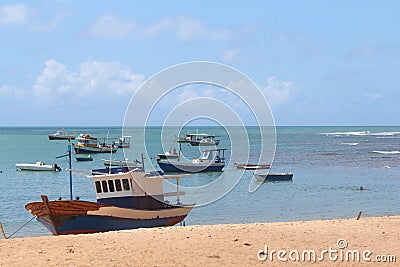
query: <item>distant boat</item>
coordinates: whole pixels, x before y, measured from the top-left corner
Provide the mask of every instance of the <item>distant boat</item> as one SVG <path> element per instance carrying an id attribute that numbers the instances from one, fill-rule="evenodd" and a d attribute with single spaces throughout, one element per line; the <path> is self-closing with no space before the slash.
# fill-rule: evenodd
<path id="1" fill-rule="evenodd" d="M 49 140 L 74 140 L 76 135 L 76 132 L 67 131 L 63 131 L 65 130 L 61 128 L 56 132 L 53 134 L 48 135 Z"/>
<path id="2" fill-rule="evenodd" d="M 172 226 L 184 220 L 188 213 L 193 209 L 194 205 L 184 205 L 179 202 L 179 197 L 185 193 L 179 191 L 167 193 L 163 191 L 163 179 L 176 179 L 181 178 L 185 175 L 153 175 L 143 172 L 136 172 L 132 171 L 127 173 L 107 174 L 88 176 L 93 182 L 96 193 L 97 202 L 77 200 L 49 200 L 47 196 L 41 195 L 42 202 L 32 202 L 25 205 L 25 209 L 35 216 L 37 220 L 45 226 L 55 235 L 80 234 L 142 228 Z M 165 198 L 172 196 L 177 196 L 177 203 L 174 205 Z"/>
<path id="3" fill-rule="evenodd" d="M 113 142 L 114 146 L 117 146 L 119 148 L 129 148 L 130 146 L 130 140 L 131 136 L 123 136 L 117 139 Z"/>
<path id="4" fill-rule="evenodd" d="M 132 161 L 124 160 L 120 160 L 114 159 L 110 160 L 106 159 L 102 159 L 104 165 L 107 166 L 111 166 L 128 167 L 135 167 L 139 164 L 141 164 L 141 162 L 137 160 Z"/>
<path id="5" fill-rule="evenodd" d="M 100 144 L 97 138 L 88 134 L 80 134 L 77 139 L 78 143 L 76 144 L 72 144 L 72 145 L 74 149 L 75 153 L 80 154 L 101 153 L 115 153 L 118 149 L 118 147 L 113 145 L 109 144 L 102 143 Z"/>
<path id="6" fill-rule="evenodd" d="M 195 146 L 213 146 L 211 145 L 217 146 L 220 142 L 220 136 L 211 135 L 204 133 L 198 133 L 194 134 L 186 134 L 185 137 L 178 137 L 177 142 L 180 143 L 190 143 L 190 145 Z"/>
<path id="7" fill-rule="evenodd" d="M 157 161 L 162 160 L 173 159 L 177 159 L 179 158 L 179 154 L 176 152 L 176 148 L 174 147 L 172 148 L 170 148 L 169 151 L 168 151 L 163 154 L 161 153 L 156 155 L 156 159 Z"/>
<path id="8" fill-rule="evenodd" d="M 271 164 L 244 164 L 234 163 L 235 166 L 240 169 L 252 170 L 261 169 L 270 169 Z"/>
<path id="9" fill-rule="evenodd" d="M 254 174 L 255 177 L 257 181 L 261 182 L 276 181 L 292 181 L 293 175 L 292 173 L 277 173 L 275 174 Z"/>
<path id="10" fill-rule="evenodd" d="M 18 171 L 19 170 L 38 171 L 61 171 L 62 169 L 55 163 L 54 163 L 51 165 L 47 165 L 43 162 L 40 161 L 33 164 L 27 163 L 19 163 L 15 164 Z"/>
<path id="11" fill-rule="evenodd" d="M 194 159 L 190 162 L 186 162 L 165 160 L 161 160 L 157 161 L 160 168 L 165 172 L 221 172 L 225 165 L 224 151 L 228 149 L 210 149 L 201 151 L 201 158 Z M 220 155 L 222 151 L 222 156 Z"/>
<path id="12" fill-rule="evenodd" d="M 90 155 L 86 156 L 75 157 L 76 161 L 93 161 L 93 157 Z"/>

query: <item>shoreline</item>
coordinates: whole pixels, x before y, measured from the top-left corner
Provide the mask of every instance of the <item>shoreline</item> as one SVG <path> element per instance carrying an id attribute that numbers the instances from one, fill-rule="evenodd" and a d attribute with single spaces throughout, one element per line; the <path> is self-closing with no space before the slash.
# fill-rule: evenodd
<path id="1" fill-rule="evenodd" d="M 93 234 L 29 237 L 0 240 L 0 266 L 73 266 L 118 266 L 122 265 L 131 266 L 255 266 L 321 265 L 325 266 L 353 264 L 355 266 L 374 266 L 376 256 L 386 256 L 385 260 L 400 262 L 400 216 L 386 216 L 382 217 L 372 217 L 344 219 L 304 221 L 238 224 L 179 226 L 160 228 L 146 228 Z M 340 252 L 345 254 L 349 251 L 360 251 L 360 261 L 347 262 L 345 257 L 340 261 Z M 301 253 L 311 250 L 316 252 L 316 261 L 305 259 L 301 262 Z M 379 266 L 396 266 L 394 262 L 379 262 Z M 282 250 L 287 253 L 279 260 L 278 252 Z M 362 253 L 367 250 L 371 252 L 364 260 Z M 330 255 L 324 250 L 337 252 Z M 262 252 L 266 250 L 268 254 Z"/>

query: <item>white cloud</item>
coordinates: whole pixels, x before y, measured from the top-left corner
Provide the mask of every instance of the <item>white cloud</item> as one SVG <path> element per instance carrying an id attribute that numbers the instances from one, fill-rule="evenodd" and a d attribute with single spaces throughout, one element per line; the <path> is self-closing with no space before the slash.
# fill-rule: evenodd
<path id="1" fill-rule="evenodd" d="M 137 31 L 136 24 L 134 21 L 122 18 L 112 14 L 108 14 L 100 17 L 91 25 L 87 29 L 83 31 L 84 35 L 91 36 L 99 38 L 112 39 L 126 38 L 134 36 Z"/>
<path id="2" fill-rule="evenodd" d="M 51 18 L 45 17 L 47 16 L 42 14 L 44 13 L 29 7 L 21 3 L 16 4 L 0 6 L 0 26 L 21 26 L 33 31 L 43 32 L 52 30 L 58 27 L 61 21 L 67 17 L 71 16 L 71 12 L 65 10 L 61 11 L 56 11 L 46 12 L 46 14 L 51 14 Z"/>
<path id="3" fill-rule="evenodd" d="M 364 93 L 363 95 L 369 99 L 369 100 L 374 101 L 381 98 L 382 96 L 381 94 L 373 93 Z"/>
<path id="4" fill-rule="evenodd" d="M 289 100 L 292 95 L 298 90 L 298 87 L 292 82 L 284 81 L 280 81 L 274 76 L 270 76 L 267 80 L 267 84 L 262 90 L 265 96 L 269 103 L 273 105 L 276 104 L 280 104 L 284 102 Z"/>
<path id="5" fill-rule="evenodd" d="M 27 6 L 21 3 L 16 3 L 18 4 L 12 4 L 0 6 L 0 26 L 7 25 L 21 25 L 26 24 L 28 20 L 31 12 Z"/>
<path id="6" fill-rule="evenodd" d="M 397 51 L 390 45 L 381 45 L 365 44 L 358 47 L 355 47 L 351 49 L 344 53 L 343 57 L 345 58 L 356 59 L 367 59 L 377 57 L 388 56 L 392 56 L 394 51 Z"/>
<path id="7" fill-rule="evenodd" d="M 223 49 L 220 57 L 223 62 L 230 63 L 237 61 L 239 59 L 240 49 L 236 48 L 231 48 L 229 49 Z"/>
<path id="8" fill-rule="evenodd" d="M 4 100 L 7 99 L 21 99 L 25 97 L 26 96 L 26 92 L 20 88 L 14 86 L 14 87 L 3 85 L 4 86 L 0 86 L 0 96 L 4 104 Z"/>
<path id="9" fill-rule="evenodd" d="M 108 14 L 100 17 L 90 26 L 82 31 L 83 35 L 98 38 L 111 39 L 142 38 L 151 37 L 162 34 L 171 34 L 181 41 L 185 42 L 201 40 L 224 40 L 229 37 L 229 30 L 222 28 L 212 28 L 208 26 L 202 21 L 191 17 L 183 16 L 162 19 L 147 26 L 143 25 L 139 25 L 136 21 L 129 19 L 125 19 L 113 14 Z"/>
<path id="10" fill-rule="evenodd" d="M 81 64 L 79 72 L 72 72 L 68 70 L 66 66 L 53 59 L 46 61 L 46 66 L 41 75 L 37 77 L 36 81 L 32 88 L 33 99 L 37 106 L 52 106 L 58 103 L 63 103 L 68 102 L 68 99 L 82 103 L 93 104 L 107 102 L 108 99 L 112 101 L 121 96 L 125 96 L 129 99 L 137 87 L 142 83 L 144 76 L 139 74 L 133 74 L 129 68 L 123 68 L 120 62 L 104 62 L 92 60 L 85 61 Z"/>

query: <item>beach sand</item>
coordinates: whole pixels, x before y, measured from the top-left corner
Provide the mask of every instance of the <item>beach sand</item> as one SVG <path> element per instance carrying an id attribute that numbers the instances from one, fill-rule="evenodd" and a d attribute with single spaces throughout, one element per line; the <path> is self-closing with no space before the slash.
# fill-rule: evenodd
<path id="1" fill-rule="evenodd" d="M 194 226 L 142 229 L 83 235 L 33 237 L 26 238 L 0 239 L 0 266 L 7 266 L 310 266 L 399 266 L 400 260 L 400 215 L 391 217 L 376 217 L 370 218 L 308 221 L 294 222 L 237 224 Z M 317 262 L 309 261 L 308 256 L 313 252 L 305 253 L 305 261 L 293 261 L 298 255 L 300 260 L 304 250 L 315 250 Z M 397 262 L 374 262 L 377 255 L 386 255 L 385 260 L 395 260 L 387 255 L 394 255 Z M 279 260 L 276 251 L 271 255 L 272 250 L 285 250 L 287 254 L 281 254 L 281 258 L 286 258 L 287 262 Z M 350 252 L 354 251 L 356 259 L 357 250 L 360 254 L 360 261 L 353 261 Z M 324 259 L 318 262 L 324 249 L 328 251 L 323 254 Z M 366 257 L 372 261 L 368 262 L 362 258 L 365 251 Z M 267 245 L 268 255 L 262 253 Z M 346 254 L 350 255 L 350 260 L 346 261 Z M 266 256 L 265 262 L 259 259 Z M 372 251 L 370 255 L 367 250 Z"/>

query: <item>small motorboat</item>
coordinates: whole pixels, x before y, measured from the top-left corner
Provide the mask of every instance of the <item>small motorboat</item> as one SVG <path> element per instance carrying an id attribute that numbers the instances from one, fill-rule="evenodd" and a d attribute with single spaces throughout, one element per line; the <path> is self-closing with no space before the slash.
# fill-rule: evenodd
<path id="1" fill-rule="evenodd" d="M 194 134 L 185 134 L 184 137 L 180 136 L 175 138 L 178 143 L 190 143 L 190 145 L 195 146 L 217 146 L 220 142 L 220 136 L 211 135 L 204 133 L 198 133 Z"/>
<path id="2" fill-rule="evenodd" d="M 114 141 L 113 144 L 119 148 L 129 148 L 130 146 L 130 140 L 131 136 L 123 136 L 119 138 Z"/>
<path id="3" fill-rule="evenodd" d="M 176 148 L 174 147 L 172 148 L 170 148 L 169 151 L 168 151 L 163 154 L 161 153 L 156 155 L 156 160 L 158 161 L 162 160 L 175 159 L 179 159 L 179 155 L 176 151 Z"/>
<path id="4" fill-rule="evenodd" d="M 244 164 L 234 163 L 235 166 L 239 169 L 253 170 L 262 169 L 270 169 L 271 165 L 269 164 Z"/>
<path id="5" fill-rule="evenodd" d="M 79 156 L 75 157 L 76 161 L 93 161 L 93 157 L 90 155 L 86 156 L 82 156 L 78 157 Z"/>
<path id="6" fill-rule="evenodd" d="M 106 166 L 110 166 L 127 167 L 135 167 L 139 164 L 141 164 L 141 162 L 137 160 L 131 161 L 127 160 L 121 160 L 113 159 L 109 160 L 105 159 L 102 159 L 104 165 Z"/>
<path id="7" fill-rule="evenodd" d="M 67 131 L 63 131 L 65 130 L 61 128 L 56 132 L 53 134 L 49 134 L 48 136 L 49 140 L 74 140 L 76 135 L 76 132 Z"/>
<path id="8" fill-rule="evenodd" d="M 277 181 L 292 181 L 293 175 L 292 173 L 276 173 L 274 174 L 254 174 L 255 177 L 258 182 L 262 182 Z"/>
<path id="9" fill-rule="evenodd" d="M 33 164 L 27 163 L 17 163 L 16 166 L 17 170 L 39 171 L 61 171 L 62 169 L 55 163 L 54 163 L 51 165 L 47 165 L 43 162 L 40 161 Z"/>

